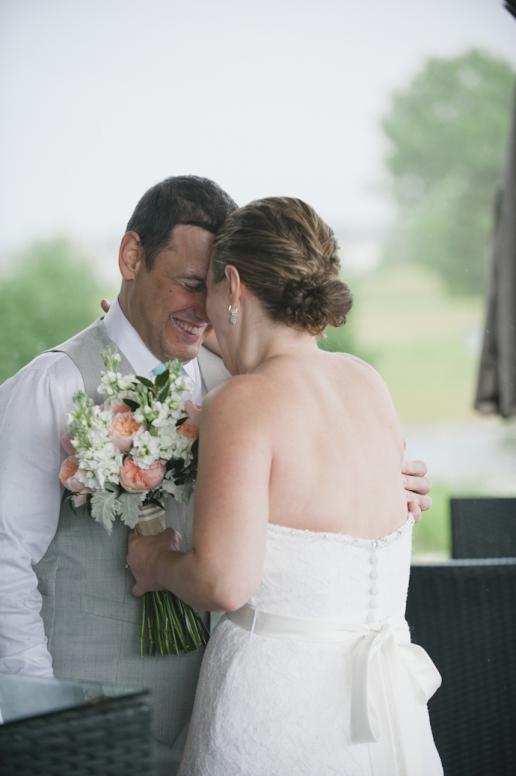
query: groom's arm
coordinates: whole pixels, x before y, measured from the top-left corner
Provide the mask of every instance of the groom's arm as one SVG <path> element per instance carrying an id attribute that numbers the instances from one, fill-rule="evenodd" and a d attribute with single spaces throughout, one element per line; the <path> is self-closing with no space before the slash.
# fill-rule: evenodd
<path id="1" fill-rule="evenodd" d="M 33 567 L 45 554 L 57 528 L 62 490 L 58 478 L 61 459 L 60 436 L 63 431 L 73 392 L 82 386 L 80 375 L 70 360 L 62 354 L 45 354 L 0 387 L 0 555 L 1 561 L 0 588 L 0 671 L 52 676 L 52 660 L 49 654 L 41 615 L 41 597 Z"/>

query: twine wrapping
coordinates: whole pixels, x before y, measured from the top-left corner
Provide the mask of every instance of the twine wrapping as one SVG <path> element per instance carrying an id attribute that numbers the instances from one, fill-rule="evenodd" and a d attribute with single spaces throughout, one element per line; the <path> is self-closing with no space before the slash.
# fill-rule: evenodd
<path id="1" fill-rule="evenodd" d="M 143 536 L 154 536 L 160 534 L 166 529 L 165 514 L 165 510 L 160 506 L 153 504 L 146 504 L 140 511 L 136 528 L 137 533 Z"/>

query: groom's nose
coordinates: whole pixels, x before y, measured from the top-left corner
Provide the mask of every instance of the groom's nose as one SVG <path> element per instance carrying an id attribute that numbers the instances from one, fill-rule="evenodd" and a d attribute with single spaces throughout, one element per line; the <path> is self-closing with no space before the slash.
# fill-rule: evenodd
<path id="1" fill-rule="evenodd" d="M 206 302 L 207 294 L 205 289 L 196 292 L 194 302 L 194 308 L 196 315 L 198 319 L 203 321 L 207 321 Z"/>

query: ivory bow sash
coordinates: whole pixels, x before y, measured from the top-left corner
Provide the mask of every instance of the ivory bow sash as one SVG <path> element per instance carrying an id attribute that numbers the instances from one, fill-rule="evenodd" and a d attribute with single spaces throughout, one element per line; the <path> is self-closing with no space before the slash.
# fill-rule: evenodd
<path id="1" fill-rule="evenodd" d="M 416 743 L 411 734 L 412 716 L 409 709 L 398 708 L 396 688 L 409 685 L 417 703 L 425 705 L 441 684 L 441 676 L 424 648 L 411 643 L 406 620 L 369 625 L 290 617 L 261 611 L 247 604 L 236 611 L 227 613 L 225 617 L 251 633 L 278 638 L 317 641 L 348 642 L 351 646 L 351 690 L 350 735 L 352 743 L 371 743 L 380 741 L 379 720 L 380 692 L 384 697 L 384 707 L 390 715 L 393 741 L 381 741 L 382 753 L 378 752 L 381 773 L 392 773 L 398 776 L 415 776 L 410 754 L 410 742 Z M 392 763 L 390 771 L 386 758 Z"/>

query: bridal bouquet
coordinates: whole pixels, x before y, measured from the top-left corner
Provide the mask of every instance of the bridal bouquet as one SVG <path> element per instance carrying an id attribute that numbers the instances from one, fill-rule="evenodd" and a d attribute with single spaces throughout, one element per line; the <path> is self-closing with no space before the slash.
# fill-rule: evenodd
<path id="1" fill-rule="evenodd" d="M 189 379 L 182 376 L 182 364 L 175 360 L 165 363 L 163 372 L 152 381 L 136 375 L 122 375 L 118 370 L 121 357 L 114 348 L 102 352 L 105 369 L 102 373 L 98 391 L 106 400 L 99 406 L 82 390 L 74 395 L 72 409 L 68 417 L 68 430 L 61 443 L 70 456 L 62 462 L 59 478 L 69 493 L 73 507 L 86 505 L 92 518 L 104 526 L 109 535 L 116 517 L 129 527 L 145 535 L 157 534 L 165 529 L 165 504 L 171 496 L 180 501 L 187 500 L 192 490 L 196 474 L 198 437 L 197 422 L 198 410 L 192 403 L 183 401 L 184 392 L 192 389 Z M 193 609 L 169 592 L 152 592 L 144 595 L 140 636 L 140 654 L 178 654 L 199 648 L 206 643 L 208 634 L 199 616 Z"/>

